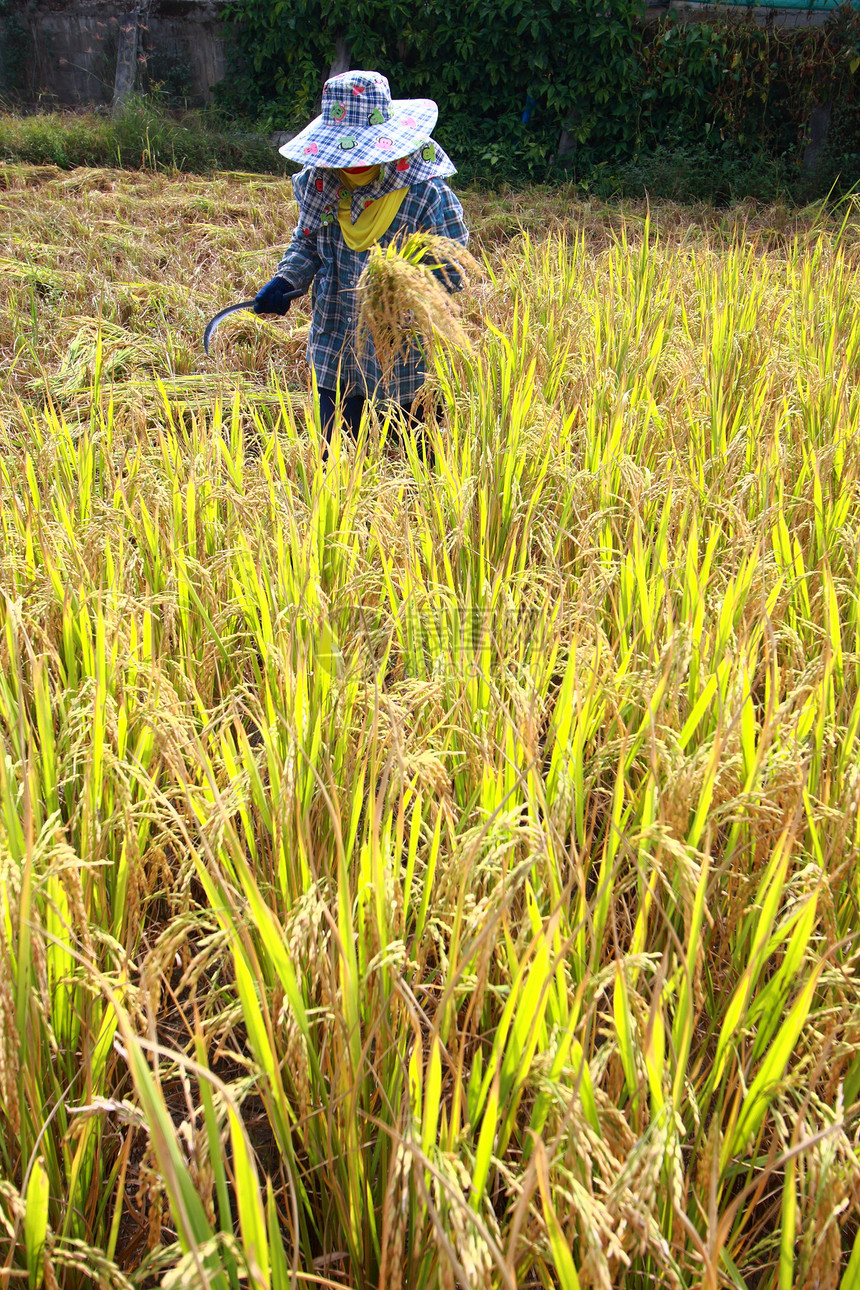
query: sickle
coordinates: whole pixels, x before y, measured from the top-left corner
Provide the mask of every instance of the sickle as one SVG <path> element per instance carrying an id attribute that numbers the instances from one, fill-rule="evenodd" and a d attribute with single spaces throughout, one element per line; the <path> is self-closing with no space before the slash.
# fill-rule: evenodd
<path id="1" fill-rule="evenodd" d="M 205 353 L 209 356 L 209 344 L 216 328 L 224 318 L 233 313 L 242 310 L 253 310 L 254 300 L 248 300 L 231 305 L 222 310 L 214 316 L 206 326 L 203 337 L 203 345 Z M 303 290 L 294 290 L 286 295 L 285 299 L 292 300 L 304 294 Z"/>

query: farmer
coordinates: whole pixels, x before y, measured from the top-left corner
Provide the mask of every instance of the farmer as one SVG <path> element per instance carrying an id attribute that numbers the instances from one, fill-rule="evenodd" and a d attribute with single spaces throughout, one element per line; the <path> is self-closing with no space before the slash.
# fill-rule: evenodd
<path id="1" fill-rule="evenodd" d="M 461 205 L 444 179 L 457 171 L 430 133 L 438 117 L 437 104 L 428 99 L 392 100 L 387 78 L 373 71 L 350 71 L 325 82 L 321 115 L 279 150 L 283 155 L 305 166 L 292 180 L 299 209 L 298 225 L 274 276 L 255 296 L 255 313 L 284 315 L 289 307 L 289 292 L 312 287 L 312 317 L 306 357 L 316 373 L 321 424 L 327 445 L 333 431 L 338 403 L 345 426 L 356 436 L 365 400 L 377 394 L 395 403 L 414 427 L 424 420 L 415 398 L 426 377 L 420 350 L 412 344 L 385 387 L 373 347 L 360 354 L 356 347 L 357 283 L 372 245 L 384 247 L 395 237 L 422 230 L 466 244 L 469 239 Z M 454 268 L 434 271 L 450 292 L 463 285 Z"/>

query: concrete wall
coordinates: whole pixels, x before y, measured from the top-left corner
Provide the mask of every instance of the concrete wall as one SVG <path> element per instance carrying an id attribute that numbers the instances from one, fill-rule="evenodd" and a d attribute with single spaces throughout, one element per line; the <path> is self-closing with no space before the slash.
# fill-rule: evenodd
<path id="1" fill-rule="evenodd" d="M 77 0 L 72 4 L 57 0 L 12 0 L 11 10 L 0 23 L 0 93 L 17 95 L 29 102 L 51 103 L 69 107 L 110 103 L 113 92 L 121 17 L 134 7 L 132 0 Z M 219 13 L 223 0 L 153 0 L 148 9 L 141 4 L 138 84 L 160 80 L 175 95 L 187 95 L 193 103 L 211 100 L 212 87 L 226 75 L 224 44 L 219 28 Z"/>
<path id="2" fill-rule="evenodd" d="M 668 0 L 668 4 L 657 0 L 655 11 L 672 10 L 679 21 L 692 23 L 714 21 L 721 22 L 729 19 L 741 22 L 748 21 L 751 16 L 758 25 L 770 25 L 782 29 L 792 29 L 824 26 L 832 17 L 832 11 L 820 6 L 814 9 L 802 6 L 809 0 L 780 0 L 774 3 L 755 5 L 742 3 L 709 3 L 705 0 Z"/>

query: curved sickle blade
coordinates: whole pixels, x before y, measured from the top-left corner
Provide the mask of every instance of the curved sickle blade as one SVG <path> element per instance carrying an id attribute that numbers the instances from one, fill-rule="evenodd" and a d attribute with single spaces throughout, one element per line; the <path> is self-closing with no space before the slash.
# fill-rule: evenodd
<path id="1" fill-rule="evenodd" d="M 222 310 L 213 317 L 207 325 L 204 332 L 203 341 L 204 350 L 207 356 L 209 355 L 209 345 L 215 329 L 224 318 L 233 313 L 242 310 L 253 310 L 254 300 L 248 300 L 231 305 Z M 305 294 L 305 289 L 298 289 L 290 292 L 283 298 L 289 301 L 298 298 Z"/>
<path id="2" fill-rule="evenodd" d="M 242 310 L 253 309 L 254 301 L 248 300 L 231 305 L 222 310 L 214 316 L 206 326 L 203 337 L 203 344 L 204 350 L 207 356 L 209 355 L 209 345 L 213 334 L 216 328 L 224 318 L 233 313 Z"/>

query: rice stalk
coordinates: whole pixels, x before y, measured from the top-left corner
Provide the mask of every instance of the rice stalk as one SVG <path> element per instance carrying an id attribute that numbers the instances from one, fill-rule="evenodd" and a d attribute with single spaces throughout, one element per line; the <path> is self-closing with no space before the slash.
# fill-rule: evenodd
<path id="1" fill-rule="evenodd" d="M 0 1278 L 29 1280 L 44 1224 L 43 1284 L 272 1284 L 298 1280 L 375 1287 L 557 1285 L 835 1285 L 857 1272 L 858 1173 L 853 1128 L 860 1087 L 857 975 L 860 693 L 860 405 L 854 376 L 860 348 L 857 224 L 749 210 L 599 209 L 566 193 L 464 198 L 488 267 L 459 317 L 473 350 L 437 349 L 428 376 L 445 411 L 432 473 L 368 440 L 321 463 L 302 355 L 306 314 L 272 329 L 240 328 L 208 374 L 195 355 L 226 279 L 248 295 L 273 240 L 288 238 L 293 214 L 276 182 L 17 169 L 2 176 L 9 227 L 0 328 L 0 526 Z M 446 260 L 425 248 L 413 269 Z"/>

